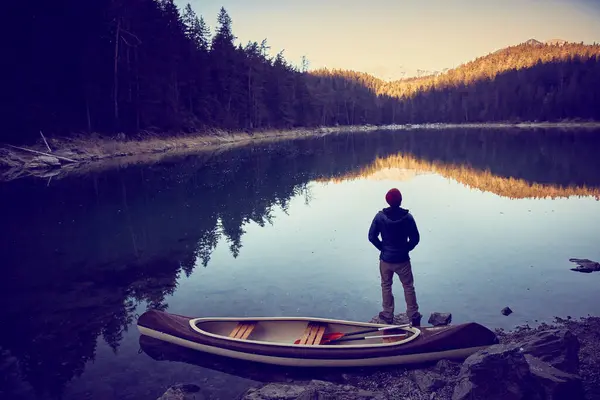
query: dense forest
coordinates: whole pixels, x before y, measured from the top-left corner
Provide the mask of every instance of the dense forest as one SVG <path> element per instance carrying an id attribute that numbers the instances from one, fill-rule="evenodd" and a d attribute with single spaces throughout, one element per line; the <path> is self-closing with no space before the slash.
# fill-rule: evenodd
<path id="1" fill-rule="evenodd" d="M 61 0 L 51 3 L 41 0 L 14 2 L 3 16 L 17 45 L 9 47 L 3 59 L 11 60 L 4 91 L 6 97 L 2 109 L 3 128 L 0 141 L 25 142 L 38 139 L 40 129 L 49 135 L 97 132 L 111 134 L 122 132 L 129 136 L 145 132 L 208 132 L 213 128 L 236 131 L 303 126 L 440 122 L 520 121 L 578 119 L 600 119 L 600 94 L 591 88 L 600 87 L 600 45 L 526 43 L 500 50 L 438 75 L 386 82 L 364 73 L 338 70 L 308 70 L 306 59 L 299 68 L 286 61 L 282 50 L 273 55 L 266 39 L 259 42 L 236 43 L 232 19 L 223 7 L 219 13 L 217 27 L 211 28 L 189 5 L 180 10 L 172 0 Z"/>

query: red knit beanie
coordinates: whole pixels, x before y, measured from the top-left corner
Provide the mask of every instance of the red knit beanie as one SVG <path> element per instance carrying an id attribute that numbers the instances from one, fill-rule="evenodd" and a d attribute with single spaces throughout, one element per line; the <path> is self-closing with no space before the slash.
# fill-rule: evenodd
<path id="1" fill-rule="evenodd" d="M 385 198 L 388 204 L 393 207 L 397 207 L 401 205 L 402 199 L 402 195 L 400 191 L 396 188 L 394 188 L 389 190 L 386 194 Z"/>

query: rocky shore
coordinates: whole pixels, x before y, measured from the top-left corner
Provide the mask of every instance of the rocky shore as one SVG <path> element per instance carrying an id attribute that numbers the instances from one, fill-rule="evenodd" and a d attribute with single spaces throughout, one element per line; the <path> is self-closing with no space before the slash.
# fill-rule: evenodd
<path id="1" fill-rule="evenodd" d="M 557 318 L 552 324 L 541 324 L 535 327 L 520 326 L 510 331 L 496 330 L 500 343 L 472 355 L 461 363 L 442 360 L 434 364 L 408 368 L 388 368 L 345 373 L 339 370 L 340 379 L 313 379 L 266 383 L 261 386 L 248 389 L 238 400 L 269 400 L 292 399 L 309 400 L 338 399 L 342 400 L 365 399 L 381 400 L 396 399 L 426 400 L 439 399 L 455 400 L 478 399 L 492 400 L 541 399 L 600 399 L 600 318 L 589 316 L 578 320 Z M 159 400 L 190 399 L 205 399 L 201 386 L 191 383 L 172 386 Z M 441 323 L 447 322 L 443 314 L 430 318 L 430 322 Z M 405 323 L 404 315 L 396 315 L 395 323 Z"/>

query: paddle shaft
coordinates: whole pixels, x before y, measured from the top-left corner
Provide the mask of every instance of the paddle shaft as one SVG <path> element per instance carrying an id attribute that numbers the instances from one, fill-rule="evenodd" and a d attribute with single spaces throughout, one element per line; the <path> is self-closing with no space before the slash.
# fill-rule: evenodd
<path id="1" fill-rule="evenodd" d="M 409 326 L 409 324 L 405 324 L 403 325 L 387 326 L 379 328 L 366 329 L 366 330 L 352 332 L 343 334 L 343 337 L 350 336 L 367 333 L 379 331 L 381 331 L 393 329 L 404 328 Z M 332 333 L 328 335 L 333 335 L 336 333 Z"/>
<path id="2" fill-rule="evenodd" d="M 328 342 L 331 342 L 347 341 L 362 340 L 372 339 L 383 338 L 389 338 L 394 337 L 405 336 L 408 334 L 396 334 L 394 335 L 390 335 L 372 336 L 368 336 L 357 338 L 347 338 L 335 339 Z"/>

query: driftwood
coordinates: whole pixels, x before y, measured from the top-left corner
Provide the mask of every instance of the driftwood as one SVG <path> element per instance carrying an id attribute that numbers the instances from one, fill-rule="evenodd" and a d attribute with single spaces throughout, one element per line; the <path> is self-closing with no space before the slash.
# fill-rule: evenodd
<path id="1" fill-rule="evenodd" d="M 52 151 L 42 132 L 41 130 L 40 133 L 40 134 L 43 140 L 47 147 L 49 152 L 52 153 Z"/>
<path id="2" fill-rule="evenodd" d="M 78 163 L 78 161 L 64 157 L 53 154 L 38 151 L 20 147 L 12 145 L 9 144 L 8 146 L 24 151 L 47 156 L 52 157 L 54 157 L 60 160 L 66 161 L 72 163 Z"/>
<path id="3" fill-rule="evenodd" d="M 570 269 L 573 271 L 581 272 L 585 273 L 589 273 L 597 271 L 600 271 L 600 263 L 587 259 L 583 259 L 571 258 L 568 260 L 575 263 L 579 265 L 578 266 Z"/>

